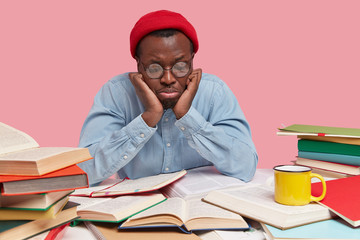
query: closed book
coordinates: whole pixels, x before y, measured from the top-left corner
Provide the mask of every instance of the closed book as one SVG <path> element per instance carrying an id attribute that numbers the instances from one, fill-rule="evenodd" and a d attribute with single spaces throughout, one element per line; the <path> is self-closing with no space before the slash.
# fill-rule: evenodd
<path id="1" fill-rule="evenodd" d="M 360 237 L 360 228 L 354 228 L 339 219 L 332 219 L 305 225 L 297 227 L 284 230 L 279 229 L 267 224 L 262 224 L 264 230 L 270 240 L 306 240 L 304 239 L 311 240 L 346 240 L 358 240 Z"/>
<path id="2" fill-rule="evenodd" d="M 65 191 L 61 191 L 51 192 L 36 194 L 16 195 L 14 196 L 5 196 L 0 194 L 0 207 L 4 208 L 15 209 L 25 209 L 44 210 L 48 209 L 51 205 L 66 196 L 73 192 L 73 190 L 69 190 Z"/>
<path id="3" fill-rule="evenodd" d="M 299 165 L 322 169 L 341 173 L 352 175 L 360 175 L 360 167 L 358 166 L 349 165 L 324 161 L 317 160 L 304 158 L 297 157 L 296 164 Z"/>
<path id="4" fill-rule="evenodd" d="M 53 172 L 40 176 L 27 176 L 5 175 L 0 175 L 0 183 L 2 183 L 2 187 L 1 192 L 2 195 L 15 195 L 28 194 L 43 193 L 52 191 L 56 191 L 71 190 L 81 188 L 85 188 L 89 186 L 87 175 L 83 170 L 76 165 L 72 165 L 72 166 Z"/>
<path id="5" fill-rule="evenodd" d="M 56 218 L 48 219 L 26 220 L 20 220 L 0 221 L 0 239 L 20 240 L 24 239 L 29 238 L 38 234 L 65 224 L 70 222 L 78 218 L 76 211 L 77 204 L 72 202 L 68 202 L 65 206 L 61 212 L 59 212 Z"/>
<path id="6" fill-rule="evenodd" d="M 319 136 L 332 137 L 353 138 L 360 138 L 360 129 L 356 128 L 334 127 L 326 126 L 312 125 L 298 124 L 294 124 L 284 128 L 280 128 L 278 132 L 276 133 L 279 135 L 287 135 L 308 136 Z"/>
<path id="7" fill-rule="evenodd" d="M 340 154 L 326 153 L 315 152 L 311 152 L 299 151 L 298 154 L 299 157 L 304 158 L 319 160 L 325 161 L 338 163 L 356 166 L 360 166 L 360 156 L 356 156 Z"/>
<path id="8" fill-rule="evenodd" d="M 352 145 L 339 143 L 318 141 L 308 140 L 307 140 L 302 139 L 298 141 L 298 151 L 315 152 L 325 153 L 340 154 L 347 155 L 360 156 L 360 146 L 358 145 Z"/>
<path id="9" fill-rule="evenodd" d="M 68 201 L 69 199 L 68 197 L 64 197 L 64 198 L 53 204 L 50 208 L 45 210 L 23 209 L 16 209 L 0 208 L 0 220 L 29 220 L 44 219 L 48 219 L 55 218 L 56 216 L 62 209 Z"/>
<path id="10" fill-rule="evenodd" d="M 327 190 L 324 199 L 318 202 L 323 206 L 327 207 L 327 208 L 350 224 L 355 227 L 360 227 L 360 191 L 358 191 L 360 184 L 360 175 L 346 178 L 337 179 L 331 180 L 326 181 Z M 314 196 L 318 196 L 322 193 L 322 188 L 321 184 L 317 183 L 312 183 L 312 193 Z"/>

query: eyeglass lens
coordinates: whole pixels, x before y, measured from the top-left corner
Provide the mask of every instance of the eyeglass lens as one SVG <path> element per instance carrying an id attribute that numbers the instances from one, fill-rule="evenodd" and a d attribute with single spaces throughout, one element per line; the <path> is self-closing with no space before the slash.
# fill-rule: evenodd
<path id="1" fill-rule="evenodd" d="M 178 62 L 170 69 L 165 69 L 167 70 L 171 70 L 171 71 L 175 77 L 183 77 L 187 75 L 190 69 L 188 64 L 185 62 Z M 152 78 L 157 79 L 162 77 L 163 75 L 164 70 L 162 66 L 158 64 L 154 63 L 152 64 L 151 64 L 146 68 L 146 72 L 149 77 Z"/>

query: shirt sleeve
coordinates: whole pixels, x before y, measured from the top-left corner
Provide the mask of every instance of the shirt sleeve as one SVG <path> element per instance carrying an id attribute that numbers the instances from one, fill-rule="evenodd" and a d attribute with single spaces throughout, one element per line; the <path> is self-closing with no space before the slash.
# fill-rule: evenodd
<path id="1" fill-rule="evenodd" d="M 80 138 L 79 147 L 88 147 L 93 159 L 78 164 L 88 175 L 90 184 L 98 183 L 108 178 L 129 163 L 156 131 L 156 128 L 152 128 L 148 126 L 140 115 L 135 118 L 130 122 L 126 124 L 125 117 L 118 106 L 113 106 L 117 101 L 112 100 L 121 94 L 108 86 L 106 84 L 95 97 L 93 105 L 84 123 Z"/>
<path id="2" fill-rule="evenodd" d="M 177 121 L 175 124 L 183 133 L 187 139 L 189 145 L 193 148 L 205 159 L 213 163 L 216 168 L 222 173 L 242 180 L 246 182 L 250 181 L 255 173 L 258 160 L 258 157 L 252 139 L 249 125 L 235 97 L 229 88 L 225 84 L 221 87 L 219 87 L 209 104 L 212 104 L 212 109 L 210 114 L 207 119 L 193 106 L 190 109 L 187 114 Z"/>

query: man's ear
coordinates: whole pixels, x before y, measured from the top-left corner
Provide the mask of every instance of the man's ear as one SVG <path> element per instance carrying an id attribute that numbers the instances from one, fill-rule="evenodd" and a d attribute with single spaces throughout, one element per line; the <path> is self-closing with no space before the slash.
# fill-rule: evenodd
<path id="1" fill-rule="evenodd" d="M 139 67 L 140 61 L 140 60 L 138 56 L 135 56 L 135 59 L 137 63 L 137 71 L 140 72 L 139 69 L 140 65 Z"/>

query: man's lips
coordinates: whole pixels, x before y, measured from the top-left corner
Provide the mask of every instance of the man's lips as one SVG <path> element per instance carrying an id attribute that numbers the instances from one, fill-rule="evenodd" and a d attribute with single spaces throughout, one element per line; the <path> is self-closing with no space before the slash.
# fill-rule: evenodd
<path id="1" fill-rule="evenodd" d="M 158 92 L 158 96 L 160 96 L 162 98 L 175 98 L 181 94 L 175 89 L 164 89 L 159 91 Z"/>

